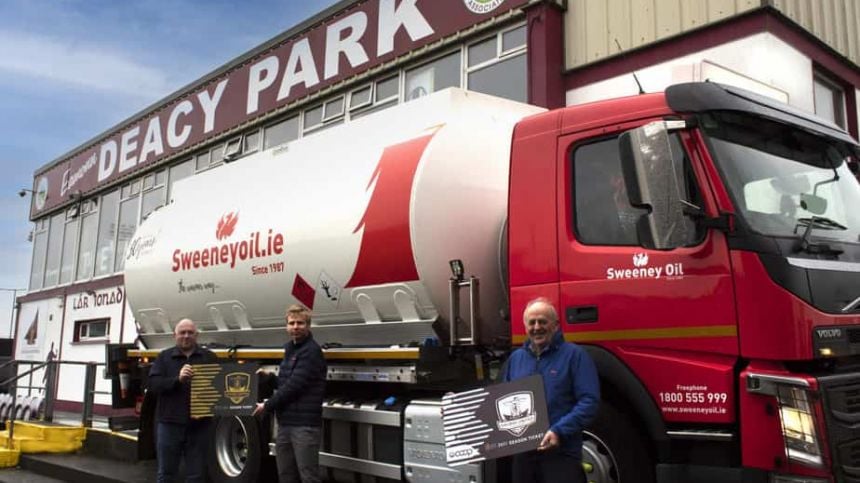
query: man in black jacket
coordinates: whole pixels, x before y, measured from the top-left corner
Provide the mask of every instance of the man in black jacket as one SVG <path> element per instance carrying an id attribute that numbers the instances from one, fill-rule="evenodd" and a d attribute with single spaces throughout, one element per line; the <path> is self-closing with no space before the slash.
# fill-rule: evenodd
<path id="1" fill-rule="evenodd" d="M 172 482 L 176 476 L 183 453 L 185 458 L 186 482 L 205 482 L 205 454 L 208 443 L 211 418 L 190 419 L 190 387 L 194 372 L 191 364 L 216 363 L 217 359 L 214 353 L 197 345 L 197 330 L 194 322 L 189 319 L 183 319 L 175 326 L 174 333 L 176 346 L 161 352 L 150 369 L 149 388 L 158 396 L 156 409 L 157 435 L 158 482 Z"/>
<path id="2" fill-rule="evenodd" d="M 291 340 L 285 346 L 284 357 L 279 367 L 277 391 L 264 403 L 258 403 L 253 414 L 276 412 L 278 424 L 278 431 L 276 441 L 276 460 L 280 483 L 320 483 L 319 464 L 319 451 L 321 440 L 322 406 L 325 385 L 326 365 L 320 346 L 315 342 L 310 331 L 311 315 L 309 310 L 299 305 L 292 305 L 286 311 L 286 329 Z"/>

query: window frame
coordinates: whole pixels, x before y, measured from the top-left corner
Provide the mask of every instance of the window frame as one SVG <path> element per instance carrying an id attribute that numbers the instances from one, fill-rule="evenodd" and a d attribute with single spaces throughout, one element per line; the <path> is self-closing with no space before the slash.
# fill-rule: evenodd
<path id="1" fill-rule="evenodd" d="M 847 94 L 846 89 L 831 77 L 817 70 L 813 72 L 813 105 L 815 114 L 822 117 L 819 113 L 818 97 L 816 94 L 816 87 L 820 85 L 829 91 L 833 107 L 833 115 L 838 119 L 831 119 L 825 118 L 832 122 L 844 130 L 848 130 Z"/>
<path id="2" fill-rule="evenodd" d="M 75 321 L 74 324 L 73 338 L 72 343 L 78 344 L 99 343 L 108 342 L 110 339 L 110 317 L 104 317 L 102 318 L 84 319 Z M 89 327 L 96 324 L 104 324 L 105 328 L 104 335 L 94 336 L 89 336 Z M 87 335 L 82 335 L 82 334 L 86 328 Z"/>

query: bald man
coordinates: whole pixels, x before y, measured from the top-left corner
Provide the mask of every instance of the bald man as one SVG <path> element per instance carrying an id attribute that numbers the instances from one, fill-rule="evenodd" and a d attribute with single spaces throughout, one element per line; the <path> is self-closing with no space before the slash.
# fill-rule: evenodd
<path id="1" fill-rule="evenodd" d="M 527 303 L 523 316 L 524 328 L 529 338 L 523 346 L 512 353 L 503 369 L 502 380 L 507 382 L 538 374 L 542 375 L 549 416 L 550 427 L 543 437 L 536 451 L 514 455 L 513 460 L 513 481 L 520 483 L 585 483 L 586 479 L 581 467 L 582 455 L 582 431 L 597 413 L 600 401 L 599 378 L 593 362 L 585 350 L 574 343 L 566 342 L 559 327 L 557 311 L 549 299 L 537 298 Z"/>
<path id="2" fill-rule="evenodd" d="M 181 319 L 174 329 L 175 346 L 161 352 L 151 367 L 149 378 L 149 389 L 157 395 L 156 419 L 157 423 L 157 450 L 158 468 L 157 479 L 158 483 L 174 481 L 183 455 L 185 459 L 186 482 L 205 482 L 205 454 L 209 438 L 211 418 L 194 419 L 190 417 L 190 384 L 194 374 L 191 364 L 216 363 L 217 359 L 214 353 L 197 345 L 198 330 L 191 319 Z"/>

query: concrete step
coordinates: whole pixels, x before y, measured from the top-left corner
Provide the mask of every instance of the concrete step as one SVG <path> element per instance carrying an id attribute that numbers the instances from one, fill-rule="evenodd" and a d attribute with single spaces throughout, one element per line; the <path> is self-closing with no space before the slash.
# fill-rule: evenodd
<path id="1" fill-rule="evenodd" d="M 142 483 L 155 481 L 157 466 L 154 460 L 135 462 L 127 462 L 80 453 L 72 454 L 21 454 L 20 468 L 29 472 L 43 476 L 73 483 Z"/>

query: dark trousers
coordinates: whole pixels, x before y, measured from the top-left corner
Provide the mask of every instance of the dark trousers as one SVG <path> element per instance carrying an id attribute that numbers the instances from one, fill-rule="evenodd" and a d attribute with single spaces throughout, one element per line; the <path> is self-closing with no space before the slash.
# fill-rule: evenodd
<path id="1" fill-rule="evenodd" d="M 310 426 L 291 426 L 279 425 L 276 440 L 276 460 L 279 483 L 317 483 L 321 482 L 319 467 L 319 452 L 321 440 L 321 428 Z"/>
<path id="2" fill-rule="evenodd" d="M 185 468 L 186 482 L 204 483 L 206 472 L 205 456 L 211 433 L 211 420 L 195 421 L 187 425 L 167 423 L 158 423 L 157 434 L 157 450 L 158 468 L 157 479 L 158 483 L 172 483 L 176 478 L 183 455 L 185 459 Z"/>
<path id="3" fill-rule="evenodd" d="M 585 483 L 586 479 L 580 459 L 572 455 L 552 450 L 547 452 L 539 451 L 534 451 L 518 454 L 513 457 L 512 468 L 512 481 L 516 483 Z"/>

